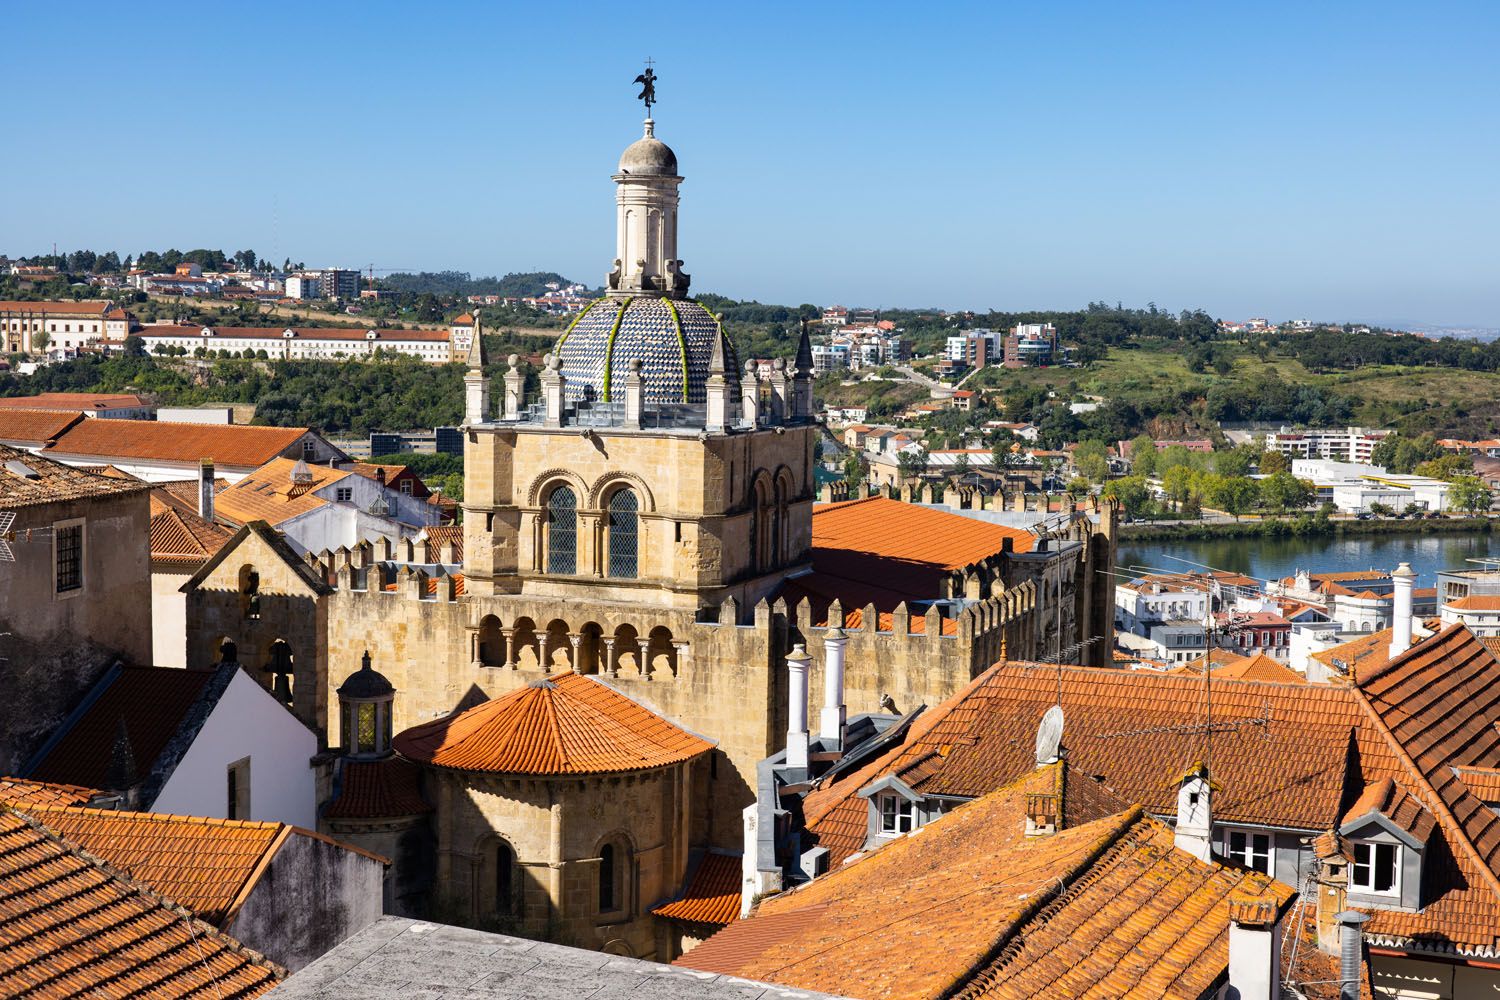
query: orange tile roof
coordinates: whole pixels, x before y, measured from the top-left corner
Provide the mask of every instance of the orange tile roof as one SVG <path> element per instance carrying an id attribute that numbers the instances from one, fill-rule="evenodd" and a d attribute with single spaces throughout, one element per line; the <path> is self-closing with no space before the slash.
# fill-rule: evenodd
<path id="1" fill-rule="evenodd" d="M 213 671 L 150 667 L 122 667 L 113 680 L 101 680 L 102 689 L 82 713 L 65 723 L 54 742 L 25 776 L 33 780 L 67 783 L 102 789 L 107 787 L 111 756 L 122 720 L 132 747 L 137 769 L 136 781 L 143 779 L 214 677 Z"/>
<path id="2" fill-rule="evenodd" d="M 1212 669 L 1215 678 L 1248 680 L 1265 682 L 1306 684 L 1306 677 L 1259 651 L 1251 656 L 1232 654 L 1225 658 L 1215 657 Z M 1190 674 L 1196 676 L 1202 676 L 1204 658 L 1200 657 L 1190 663 L 1167 672 L 1173 674 Z"/>
<path id="3" fill-rule="evenodd" d="M 97 497 L 142 493 L 149 489 L 147 484 L 116 479 L 97 475 L 0 443 L 0 509 L 12 509 Z M 114 424 L 126 421 L 89 421 Z M 23 468 L 35 475 L 27 475 Z"/>
<path id="4" fill-rule="evenodd" d="M 22 442 L 30 446 L 44 445 L 54 440 L 72 425 L 87 418 L 75 410 L 71 412 L 41 409 L 5 407 L 0 409 L 0 440 Z"/>
<path id="5" fill-rule="evenodd" d="M 1354 676 L 1361 672 L 1374 669 L 1388 660 L 1392 630 L 1387 628 L 1333 647 L 1310 654 L 1312 658 L 1347 675 Z"/>
<path id="6" fill-rule="evenodd" d="M 292 473 L 298 462 L 292 459 L 275 458 L 236 482 L 216 497 L 215 514 L 237 525 L 260 519 L 274 526 L 333 502 L 316 493 L 357 473 L 318 465 L 307 466 L 311 479 L 310 484 L 293 483 Z"/>
<path id="7" fill-rule="evenodd" d="M 0 302 L 0 313 L 10 313 L 15 312 L 80 315 L 103 315 L 111 307 L 111 303 L 106 301 L 84 301 L 80 302 L 60 301 L 28 301 L 6 300 Z"/>
<path id="8" fill-rule="evenodd" d="M 829 848 L 834 866 L 860 848 L 865 840 L 867 805 L 856 793 L 881 775 L 897 775 L 920 793 L 976 797 L 1003 786 L 1032 767 L 1036 726 L 1061 689 L 1066 722 L 1063 739 L 1076 772 L 1100 776 L 1102 788 L 1120 800 L 1141 803 L 1156 814 L 1175 814 L 1175 779 L 1202 756 L 1203 740 L 1193 724 L 1202 722 L 1203 681 L 1197 677 L 1140 671 L 1002 663 L 987 670 L 951 699 L 919 715 L 902 743 L 860 769 L 815 788 L 802 802 L 806 826 L 818 844 Z M 1349 688 L 1225 679 L 1213 684 L 1213 719 L 1219 723 L 1241 723 L 1213 735 L 1215 782 L 1223 788 L 1215 798 L 1215 814 L 1222 822 L 1326 830 L 1339 819 L 1342 795 L 1351 770 L 1351 733 L 1365 781 L 1395 771 L 1394 754 L 1367 723 Z"/>
<path id="9" fill-rule="evenodd" d="M 1461 624 L 1452 625 L 1380 666 L 1359 673 L 1357 690 L 1366 712 L 1403 764 L 1401 783 L 1437 819 L 1456 867 L 1446 884 L 1455 886 L 1425 906 L 1420 915 L 1377 910 L 1366 928 L 1370 934 L 1396 939 L 1442 937 L 1459 946 L 1493 948 L 1500 912 L 1500 817 L 1473 793 L 1457 771 L 1458 767 L 1500 769 L 1500 730 L 1494 723 L 1500 716 L 1500 661 Z"/>
<path id="10" fill-rule="evenodd" d="M 164 896 L 194 912 L 201 919 L 225 927 L 270 858 L 294 829 L 284 823 L 243 821 L 57 806 L 32 806 L 23 811 L 55 833 L 145 883 Z"/>
<path id="11" fill-rule="evenodd" d="M 222 526 L 206 520 L 178 505 L 159 498 L 159 491 L 153 490 L 151 497 L 150 542 L 151 559 L 157 563 L 180 565 L 189 569 L 194 568 L 214 554 L 234 536 L 234 532 Z"/>
<path id="12" fill-rule="evenodd" d="M 870 998 L 965 996 L 1029 997 L 1198 998 L 1206 994 L 1228 967 L 1228 908 L 1233 897 L 1268 897 L 1277 913 L 1288 905 L 1295 891 L 1258 874 L 1201 862 L 1174 847 L 1171 831 L 1136 808 L 1035 838 L 1024 835 L 1028 797 L 1055 789 L 1061 765 L 1036 771 L 923 827 L 921 833 L 896 839 L 853 864 L 761 902 L 751 917 L 735 922 L 679 959 L 677 965 L 795 987 Z"/>
<path id="13" fill-rule="evenodd" d="M 392 745 L 403 757 L 419 763 L 464 770 L 527 775 L 576 775 L 645 770 L 681 763 L 710 750 L 715 744 L 684 730 L 594 678 L 566 672 L 541 680 L 458 714 L 413 727 L 396 736 Z"/>
<path id="14" fill-rule="evenodd" d="M 29 396 L 0 398 L 0 408 L 19 408 L 70 411 L 74 412 L 91 410 L 134 409 L 150 405 L 144 400 L 135 394 L 109 394 L 78 392 L 47 392 Z"/>
<path id="15" fill-rule="evenodd" d="M 14 778 L 0 778 L 0 802 L 19 808 L 31 805 L 80 805 L 86 803 L 99 794 L 97 790 L 80 786 L 36 781 Z"/>
<path id="16" fill-rule="evenodd" d="M 1404 830 L 1412 834 L 1418 841 L 1425 844 L 1435 824 L 1433 816 L 1390 775 L 1368 785 L 1342 818 L 1339 826 L 1344 827 L 1357 822 L 1374 813 L 1380 813 Z"/>
<path id="17" fill-rule="evenodd" d="M 323 818 L 331 820 L 391 818 L 423 814 L 433 811 L 422 795 L 420 767 L 398 756 L 372 761 L 347 761 L 343 764 L 337 796 L 324 811 Z"/>
<path id="18" fill-rule="evenodd" d="M 657 907 L 652 912 L 658 916 L 694 923 L 725 925 L 738 919 L 741 905 L 742 858 L 736 855 L 706 853 L 689 878 L 688 883 L 679 899 Z"/>
<path id="19" fill-rule="evenodd" d="M 462 525 L 433 525 L 425 528 L 423 533 L 428 541 L 439 550 L 436 555 L 441 556 L 441 549 L 450 543 L 454 546 L 456 559 L 459 563 L 463 563 L 464 541 L 464 530 Z"/>
<path id="20" fill-rule="evenodd" d="M 1490 805 L 1500 804 L 1500 769 L 1492 768 L 1464 767 L 1460 766 L 1455 768 L 1461 781 L 1480 801 Z"/>
<path id="21" fill-rule="evenodd" d="M 1500 611 L 1500 595 L 1472 595 L 1447 602 L 1445 607 L 1461 611 Z"/>
<path id="22" fill-rule="evenodd" d="M 63 455 L 97 458 L 110 461 L 134 459 L 192 463 L 208 457 L 221 467 L 254 468 L 264 465 L 295 444 L 310 431 L 304 427 L 277 427 L 95 419 L 82 421 L 65 432 L 47 451 Z"/>
<path id="23" fill-rule="evenodd" d="M 243 1000 L 268 993 L 287 972 L 218 930 L 196 919 L 150 889 L 86 855 L 31 820 L 13 813 L 0 815 L 0 994 L 51 1000 L 87 996 L 165 1000 L 208 997 Z"/>

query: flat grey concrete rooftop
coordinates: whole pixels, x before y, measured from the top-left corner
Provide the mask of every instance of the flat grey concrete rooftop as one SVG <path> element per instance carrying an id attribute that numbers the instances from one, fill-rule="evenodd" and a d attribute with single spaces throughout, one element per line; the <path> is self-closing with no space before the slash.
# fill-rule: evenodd
<path id="1" fill-rule="evenodd" d="M 589 998 L 593 1000 L 825 1000 L 826 995 L 611 955 L 452 926 L 386 916 L 355 934 L 294 975 L 268 994 L 276 1000 L 357 1000 L 361 998 L 472 998 L 476 1000 L 538 998 Z"/>

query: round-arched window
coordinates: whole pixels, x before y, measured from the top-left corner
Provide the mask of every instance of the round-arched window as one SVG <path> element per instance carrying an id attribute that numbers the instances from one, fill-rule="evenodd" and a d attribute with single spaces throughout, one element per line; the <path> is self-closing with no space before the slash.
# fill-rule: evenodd
<path id="1" fill-rule="evenodd" d="M 546 573 L 574 575 L 577 571 L 577 496 L 569 486 L 556 487 L 550 494 L 547 503 L 547 546 Z"/>
<path id="2" fill-rule="evenodd" d="M 639 504 L 635 493 L 628 489 L 620 489 L 610 497 L 608 513 L 608 576 L 613 578 L 632 579 L 638 577 L 639 521 L 638 514 Z"/>

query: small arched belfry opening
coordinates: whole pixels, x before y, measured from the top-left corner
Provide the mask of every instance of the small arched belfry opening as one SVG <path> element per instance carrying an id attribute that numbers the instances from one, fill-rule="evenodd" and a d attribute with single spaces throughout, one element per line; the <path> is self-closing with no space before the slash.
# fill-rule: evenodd
<path id="1" fill-rule="evenodd" d="M 373 669 L 370 655 L 367 650 L 362 657 L 361 669 L 350 675 L 337 690 L 343 745 L 352 759 L 380 759 L 391 753 L 392 712 L 395 693 L 394 687 L 386 677 Z"/>
<path id="2" fill-rule="evenodd" d="M 392 743 L 399 758 L 419 764 L 439 814 L 435 823 L 437 857 L 470 858 L 470 864 L 439 866 L 433 904 L 480 927 L 500 925 L 518 934 L 585 948 L 625 947 L 638 958 L 659 955 L 658 926 L 648 907 L 655 901 L 675 896 L 684 885 L 699 786 L 708 779 L 711 742 L 679 727 L 596 678 L 565 670 L 459 713 L 406 729 Z M 688 814 L 666 820 L 654 803 L 677 802 Z"/>

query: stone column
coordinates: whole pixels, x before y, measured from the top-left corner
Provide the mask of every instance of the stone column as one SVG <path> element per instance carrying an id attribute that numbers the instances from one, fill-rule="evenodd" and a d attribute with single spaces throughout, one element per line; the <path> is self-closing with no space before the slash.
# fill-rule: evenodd
<path id="1" fill-rule="evenodd" d="M 524 378 L 518 369 L 518 355 L 512 354 L 507 359 L 509 369 L 504 377 L 504 394 L 502 416 L 504 420 L 515 421 L 519 419 L 524 383 Z"/>
<path id="2" fill-rule="evenodd" d="M 690 646 L 689 642 L 683 641 L 674 641 L 673 645 L 676 652 L 676 668 L 673 675 L 677 676 L 681 671 Z"/>
<path id="3" fill-rule="evenodd" d="M 604 647 L 604 663 L 600 673 L 606 673 L 612 677 L 618 676 L 618 666 L 614 659 L 614 649 L 615 639 L 611 636 L 602 636 L 601 641 Z"/>
<path id="4" fill-rule="evenodd" d="M 759 381 L 754 360 L 746 361 L 745 370 L 745 377 L 741 383 L 741 413 L 744 423 L 753 428 L 758 425 L 760 413 Z"/>
<path id="5" fill-rule="evenodd" d="M 515 632 L 514 627 L 507 627 L 500 630 L 505 646 L 505 654 L 504 658 L 505 664 L 508 668 L 513 670 L 518 667 L 517 659 L 514 655 L 513 646 L 513 639 Z"/>
<path id="6" fill-rule="evenodd" d="M 628 372 L 625 377 L 625 401 L 624 424 L 626 428 L 637 429 L 641 427 L 643 408 L 643 389 L 642 370 L 643 364 L 641 358 L 632 358 L 629 362 Z"/>
<path id="7" fill-rule="evenodd" d="M 576 673 L 581 673 L 579 661 L 582 633 L 571 632 L 567 634 L 571 647 L 571 656 L 570 665 L 572 670 Z"/>
<path id="8" fill-rule="evenodd" d="M 477 626 L 465 626 L 469 636 L 471 651 L 471 668 L 477 669 L 483 666 L 480 655 L 480 642 L 479 637 L 480 631 Z"/>

